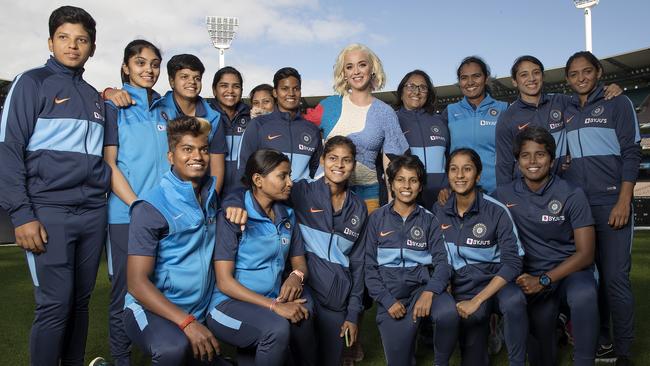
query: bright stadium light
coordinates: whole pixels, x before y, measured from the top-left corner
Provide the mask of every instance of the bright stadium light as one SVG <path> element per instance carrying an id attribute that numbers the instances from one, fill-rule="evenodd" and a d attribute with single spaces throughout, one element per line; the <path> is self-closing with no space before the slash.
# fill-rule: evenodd
<path id="1" fill-rule="evenodd" d="M 591 9 L 599 3 L 599 0 L 573 0 L 575 6 L 579 9 L 584 9 L 585 21 L 585 45 L 587 51 L 592 52 L 592 38 L 591 15 Z"/>
<path id="2" fill-rule="evenodd" d="M 231 43 L 234 38 L 239 25 L 239 21 L 237 17 L 224 17 L 206 16 L 206 23 L 209 36 L 212 42 L 213 46 L 219 50 L 219 69 L 223 68 L 225 65 L 225 50 L 230 48 Z"/>

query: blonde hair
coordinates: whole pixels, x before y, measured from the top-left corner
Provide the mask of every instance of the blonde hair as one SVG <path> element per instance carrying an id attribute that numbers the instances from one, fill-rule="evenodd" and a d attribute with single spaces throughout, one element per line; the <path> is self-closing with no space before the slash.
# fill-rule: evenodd
<path id="1" fill-rule="evenodd" d="M 211 129 L 211 123 L 205 119 L 191 116 L 181 116 L 172 120 L 167 123 L 167 135 L 169 151 L 173 151 L 184 135 L 190 134 L 194 137 L 203 136 L 209 136 Z"/>
<path id="2" fill-rule="evenodd" d="M 362 51 L 368 56 L 372 71 L 371 80 L 371 91 L 377 91 L 382 89 L 385 85 L 386 78 L 381 61 L 373 51 L 365 45 L 357 43 L 352 43 L 344 48 L 338 55 L 334 67 L 334 83 L 333 87 L 336 93 L 340 95 L 345 95 L 349 94 L 349 89 L 344 75 L 345 57 L 348 52 L 357 51 Z"/>

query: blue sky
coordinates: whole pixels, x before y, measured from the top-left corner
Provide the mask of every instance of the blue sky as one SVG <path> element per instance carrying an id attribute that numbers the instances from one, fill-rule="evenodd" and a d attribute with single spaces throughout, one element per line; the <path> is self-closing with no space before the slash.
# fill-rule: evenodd
<path id="1" fill-rule="evenodd" d="M 365 43 L 382 58 L 388 79 L 386 90 L 394 90 L 403 75 L 416 67 L 428 72 L 437 86 L 455 83 L 455 67 L 463 57 L 474 54 L 483 57 L 491 67 L 494 76 L 507 76 L 513 60 L 521 54 L 532 54 L 540 58 L 547 68 L 562 66 L 571 53 L 584 49 L 584 17 L 571 0 L 502 0 L 428 1 L 274 0 L 195 0 L 175 1 L 113 0 L 109 1 L 72 1 L 68 3 L 86 8 L 98 22 L 98 50 L 87 66 L 86 78 L 98 89 L 119 84 L 119 69 L 124 45 L 136 38 L 145 38 L 162 47 L 164 63 L 176 53 L 195 53 L 206 65 L 203 96 L 211 95 L 209 85 L 218 66 L 218 53 L 210 44 L 204 22 L 206 15 L 238 16 L 241 24 L 238 35 L 226 56 L 226 62 L 243 72 L 246 93 L 258 83 L 271 82 L 273 74 L 279 67 L 294 66 L 303 75 L 303 96 L 332 94 L 332 67 L 339 50 L 351 42 Z M 0 78 L 11 79 L 19 72 L 43 63 L 47 56 L 47 20 L 50 12 L 63 3 L 48 1 L 19 2 L 3 3 L 0 37 L 4 56 L 0 60 Z M 593 12 L 594 53 L 601 58 L 650 46 L 650 0 L 602 0 Z M 161 93 L 168 89 L 167 78 L 162 76 L 155 88 Z"/>

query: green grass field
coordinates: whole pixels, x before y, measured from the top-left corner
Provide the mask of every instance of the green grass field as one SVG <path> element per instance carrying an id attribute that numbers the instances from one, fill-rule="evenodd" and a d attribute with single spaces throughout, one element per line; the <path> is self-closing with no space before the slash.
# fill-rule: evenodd
<path id="1" fill-rule="evenodd" d="M 0 276 L 3 294 L 0 298 L 0 330 L 0 365 L 28 365 L 28 340 L 34 307 L 31 281 L 22 250 L 15 247 L 0 247 Z M 648 321 L 650 317 L 650 233 L 637 233 L 633 249 L 633 257 L 632 280 L 635 298 L 636 326 L 635 332 L 634 359 L 636 365 L 650 365 L 650 325 Z M 108 331 L 107 310 L 110 286 L 108 279 L 105 259 L 99 270 L 96 287 L 91 301 L 90 314 L 90 326 L 86 351 L 87 361 L 98 355 L 108 356 Z M 385 365 L 380 339 L 374 320 L 374 311 L 370 310 L 363 319 L 363 344 L 366 356 L 363 365 Z M 418 365 L 431 365 L 433 356 L 431 351 L 421 347 L 418 350 Z M 561 349 L 561 365 L 570 365 L 570 348 L 565 347 Z M 507 365 L 505 348 L 492 361 L 492 365 Z M 133 365 L 148 364 L 138 352 L 134 352 Z M 457 353 L 452 360 L 453 365 L 461 364 Z M 232 353 L 231 349 L 225 348 L 225 353 Z"/>

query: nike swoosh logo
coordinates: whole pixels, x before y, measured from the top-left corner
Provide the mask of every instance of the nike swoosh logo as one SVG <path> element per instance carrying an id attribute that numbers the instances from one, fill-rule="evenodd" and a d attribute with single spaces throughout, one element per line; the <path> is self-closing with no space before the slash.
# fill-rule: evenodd
<path id="1" fill-rule="evenodd" d="M 507 203 L 506 206 L 507 208 L 511 208 L 517 206 L 517 204 L 509 203 Z"/>
<path id="2" fill-rule="evenodd" d="M 406 131 L 403 132 L 404 135 L 410 132 L 410 130 L 408 130 Z"/>
<path id="3" fill-rule="evenodd" d="M 380 236 L 383 237 L 387 236 L 393 233 L 395 231 L 390 231 L 386 232 L 380 231 Z"/>
<path id="4" fill-rule="evenodd" d="M 268 140 L 272 140 L 277 138 L 283 135 L 280 134 L 278 135 L 267 135 Z"/>
<path id="5" fill-rule="evenodd" d="M 175 220 L 181 217 L 182 215 L 183 217 L 183 213 L 182 213 L 178 215 L 173 217 L 174 221 Z"/>
<path id="6" fill-rule="evenodd" d="M 445 230 L 452 226 L 451 224 L 441 224 L 441 229 L 444 230 Z"/>
<path id="7" fill-rule="evenodd" d="M 54 101 L 55 104 L 60 104 L 65 102 L 69 100 L 70 98 L 69 96 L 68 98 L 58 99 L 60 98 L 55 98 Z"/>
<path id="8" fill-rule="evenodd" d="M 527 123 L 522 125 L 518 125 L 518 130 L 520 130 L 520 131 L 526 128 L 530 123 L 530 122 Z"/>
<path id="9" fill-rule="evenodd" d="M 310 208 L 310 212 L 313 213 L 317 213 L 322 212 L 325 210 L 321 209 Z"/>
<path id="10" fill-rule="evenodd" d="M 566 119 L 566 122 L 567 124 L 571 122 L 571 120 L 576 116 L 574 115 Z"/>

